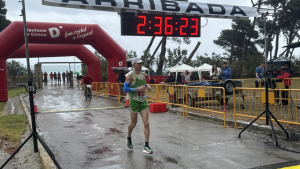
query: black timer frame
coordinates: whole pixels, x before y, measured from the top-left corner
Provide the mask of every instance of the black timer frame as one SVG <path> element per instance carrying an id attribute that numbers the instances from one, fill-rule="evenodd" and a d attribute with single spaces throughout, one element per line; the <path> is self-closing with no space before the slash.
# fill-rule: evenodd
<path id="1" fill-rule="evenodd" d="M 121 15 L 121 35 L 140 36 L 161 36 L 184 37 L 200 37 L 201 33 L 201 18 L 197 16 L 179 15 L 166 15 L 160 14 L 144 13 L 122 12 Z M 139 32 L 139 27 L 141 29 Z M 143 20 L 143 22 L 139 21 Z"/>

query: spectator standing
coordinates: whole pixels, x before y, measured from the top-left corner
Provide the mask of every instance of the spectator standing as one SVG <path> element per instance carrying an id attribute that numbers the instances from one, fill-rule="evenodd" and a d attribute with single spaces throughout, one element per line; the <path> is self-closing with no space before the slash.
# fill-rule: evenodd
<path id="1" fill-rule="evenodd" d="M 255 71 L 256 78 L 255 82 L 255 86 L 256 88 L 261 87 L 265 86 L 264 85 L 264 71 L 265 63 L 262 61 L 260 66 L 257 67 Z"/>
<path id="2" fill-rule="evenodd" d="M 69 83 L 70 77 L 69 73 L 70 72 L 66 71 L 66 75 L 67 83 Z"/>
<path id="3" fill-rule="evenodd" d="M 223 67 L 220 73 L 221 78 L 222 76 L 222 81 L 224 81 L 228 79 L 231 79 L 231 68 L 228 67 L 227 62 L 224 62 L 223 65 Z"/>
<path id="4" fill-rule="evenodd" d="M 43 75 L 44 75 L 44 82 L 47 82 L 47 78 L 48 74 L 47 75 L 46 70 Z"/>
<path id="5" fill-rule="evenodd" d="M 119 71 L 119 75 L 118 76 L 117 81 L 119 84 L 120 89 L 121 101 L 125 98 L 121 96 L 124 96 L 123 88 L 125 81 L 126 78 L 124 72 L 123 71 Z"/>
<path id="6" fill-rule="evenodd" d="M 182 84 L 182 79 L 181 72 L 178 72 L 177 75 L 177 82 L 178 84 Z"/>
<path id="7" fill-rule="evenodd" d="M 186 83 L 190 81 L 190 78 L 191 74 L 192 73 L 188 72 L 188 70 L 184 70 L 186 71 L 181 74 L 182 78 L 182 83 Z"/>
<path id="8" fill-rule="evenodd" d="M 50 76 L 51 81 L 53 82 L 53 78 L 54 76 L 52 72 L 51 72 L 49 76 Z"/>
<path id="9" fill-rule="evenodd" d="M 55 71 L 54 74 L 54 81 L 57 82 L 57 75 Z"/>
<path id="10" fill-rule="evenodd" d="M 168 77 L 168 83 L 176 82 L 175 81 L 175 73 L 173 72 L 169 74 L 171 75 Z"/>
<path id="11" fill-rule="evenodd" d="M 211 79 L 214 80 L 218 80 L 219 78 L 220 71 L 218 69 L 216 65 L 213 65 L 211 74 L 210 75 Z"/>
<path id="12" fill-rule="evenodd" d="M 291 85 L 291 79 L 288 79 L 292 77 L 292 70 L 290 68 L 290 64 L 288 61 L 286 64 L 285 62 L 283 69 L 281 71 L 281 75 L 277 76 L 277 78 L 282 79 L 283 79 L 284 84 L 285 88 L 285 89 L 289 89 L 289 88 Z M 282 105 L 288 105 L 288 99 L 289 95 L 288 91 L 282 91 Z"/>
<path id="13" fill-rule="evenodd" d="M 65 75 L 66 75 L 64 71 L 62 74 L 63 83 L 65 83 Z"/>
<path id="14" fill-rule="evenodd" d="M 82 85 L 83 88 L 83 85 L 82 80 L 84 76 L 77 74 L 76 78 L 78 86 L 79 89 Z"/>
<path id="15" fill-rule="evenodd" d="M 276 89 L 277 85 L 276 87 L 276 82 L 280 81 L 282 80 L 276 80 L 276 79 L 279 74 L 278 75 L 278 71 L 275 67 L 272 71 L 271 78 L 270 76 L 270 81 L 269 85 L 271 89 Z M 274 92 L 275 96 L 275 100 L 277 104 L 279 101 L 279 91 L 275 90 Z"/>
<path id="16" fill-rule="evenodd" d="M 57 75 L 58 83 L 59 84 L 61 84 L 61 73 L 59 71 Z"/>

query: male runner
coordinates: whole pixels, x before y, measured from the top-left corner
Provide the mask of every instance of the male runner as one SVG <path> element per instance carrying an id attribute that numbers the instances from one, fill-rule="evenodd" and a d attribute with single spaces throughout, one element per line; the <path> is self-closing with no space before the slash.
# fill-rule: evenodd
<path id="1" fill-rule="evenodd" d="M 129 92 L 130 100 L 129 105 L 131 121 L 130 125 L 128 126 L 127 147 L 131 149 L 133 149 L 132 141 L 131 138 L 131 134 L 133 129 L 136 125 L 137 121 L 137 114 L 140 113 L 144 125 L 145 145 L 143 152 L 148 154 L 152 154 L 153 152 L 150 147 L 149 144 L 150 127 L 149 126 L 149 117 L 148 108 L 149 108 L 148 104 L 146 100 L 145 93 L 146 90 L 151 91 L 151 87 L 148 85 L 146 83 L 145 77 L 141 72 L 143 61 L 139 58 L 133 58 L 132 61 L 133 72 L 129 73 L 126 78 L 123 89 L 124 92 Z"/>

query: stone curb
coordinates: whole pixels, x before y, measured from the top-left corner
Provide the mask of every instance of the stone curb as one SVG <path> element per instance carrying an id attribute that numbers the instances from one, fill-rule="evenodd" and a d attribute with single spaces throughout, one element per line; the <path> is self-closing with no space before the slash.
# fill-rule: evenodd
<path id="1" fill-rule="evenodd" d="M 52 160 L 44 148 L 38 140 L 38 149 L 40 156 L 42 165 L 44 169 L 56 169 L 56 167 Z M 26 115 L 30 125 L 32 131 L 32 124 L 30 112 L 23 99 L 23 97 L 29 96 L 27 95 L 24 96 L 19 96 L 20 99 L 23 107 L 23 109 L 25 113 L 25 115 Z M 37 128 L 37 133 L 39 133 L 38 130 Z"/>

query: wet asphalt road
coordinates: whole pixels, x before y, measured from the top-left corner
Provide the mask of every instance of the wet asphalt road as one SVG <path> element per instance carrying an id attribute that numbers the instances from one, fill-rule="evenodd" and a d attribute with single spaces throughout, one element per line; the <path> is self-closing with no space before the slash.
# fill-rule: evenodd
<path id="1" fill-rule="evenodd" d="M 128 108 L 119 107 L 124 103 L 119 103 L 114 99 L 97 98 L 93 97 L 91 101 L 86 101 L 83 96 L 83 91 L 76 87 L 71 89 L 65 85 L 58 85 L 49 83 L 41 90 L 36 93 L 35 103 L 40 114 L 37 114 L 37 123 L 38 129 L 43 138 L 54 154 L 61 167 L 65 169 L 102 168 L 113 169 L 121 168 L 130 169 L 143 169 L 158 168 L 167 169 L 184 168 L 207 169 L 215 168 L 230 169 L 239 169 L 256 167 L 298 160 L 300 159 L 300 154 L 293 153 L 266 146 L 245 133 L 241 139 L 236 138 L 241 129 L 223 128 L 221 124 L 212 123 L 196 118 L 181 118 L 180 115 L 168 112 L 164 113 L 150 113 L 150 146 L 154 152 L 151 156 L 142 152 L 144 143 L 143 126 L 141 119 L 139 115 L 138 123 L 132 134 L 134 149 L 130 151 L 126 146 L 127 127 L 130 121 Z"/>

